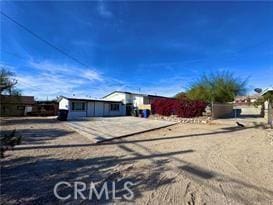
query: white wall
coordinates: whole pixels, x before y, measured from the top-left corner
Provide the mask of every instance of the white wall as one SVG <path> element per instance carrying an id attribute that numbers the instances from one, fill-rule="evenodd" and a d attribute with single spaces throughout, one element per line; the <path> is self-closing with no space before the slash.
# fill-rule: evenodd
<path id="1" fill-rule="evenodd" d="M 88 116 L 87 115 L 87 102 L 84 103 L 86 103 L 85 106 L 85 110 L 83 111 L 73 111 L 72 108 L 72 102 L 74 102 L 70 100 L 69 102 L 69 106 L 68 119 L 74 119 L 84 117 Z M 83 101 L 75 101 L 78 102 L 85 102 Z"/>
<path id="2" fill-rule="evenodd" d="M 125 105 L 124 105 L 121 103 L 119 103 L 119 110 L 117 111 L 112 111 L 110 110 L 111 106 L 111 103 L 105 103 L 104 108 L 104 115 L 107 116 L 122 116 L 126 115 L 126 109 Z"/>
<path id="3" fill-rule="evenodd" d="M 69 119 L 74 119 L 84 117 L 86 117 L 86 112 L 84 111 L 69 111 L 68 114 L 68 119 L 71 120 Z"/>
<path id="4" fill-rule="evenodd" d="M 143 96 L 133 95 L 133 103 L 134 107 L 138 107 L 140 105 L 144 104 L 143 99 L 145 98 Z"/>
<path id="5" fill-rule="evenodd" d="M 69 101 L 67 99 L 63 98 L 62 98 L 59 103 L 59 109 L 63 109 L 68 110 L 69 108 Z"/>
<path id="6" fill-rule="evenodd" d="M 100 117 L 104 116 L 104 102 L 96 102 L 94 103 L 95 109 L 95 115 L 96 117 Z"/>
<path id="7" fill-rule="evenodd" d="M 132 103 L 133 105 L 133 96 L 130 94 L 126 93 L 125 96 L 125 103 L 127 104 L 128 103 Z"/>
<path id="8" fill-rule="evenodd" d="M 140 95 L 128 94 L 126 94 L 126 103 L 132 103 L 134 107 L 138 107 L 140 105 L 144 104 L 144 97 Z"/>
<path id="9" fill-rule="evenodd" d="M 94 102 L 88 102 L 87 111 L 87 116 L 93 117 L 94 115 L 95 117 L 95 111 Z"/>
<path id="10" fill-rule="evenodd" d="M 233 108 L 238 109 L 242 110 L 241 111 L 240 115 L 255 115 L 260 116 L 262 112 L 262 106 L 255 107 L 254 105 L 248 105 L 250 106 L 245 105 L 243 106 L 237 106 Z"/>
<path id="11" fill-rule="evenodd" d="M 83 111 L 73 111 L 72 108 L 72 100 L 68 101 L 67 99 L 62 99 L 59 104 L 59 108 L 68 110 L 68 120 L 84 117 L 88 116 L 89 117 L 94 117 L 113 116 L 125 116 L 126 114 L 126 107 L 124 104 L 120 103 L 118 103 L 120 109 L 117 111 L 111 111 L 110 108 L 111 102 L 96 101 L 92 101 L 86 102 L 88 101 L 82 101 L 81 102 L 85 102 L 85 110 Z M 80 102 L 80 101 L 76 101 L 79 102 Z"/>
<path id="12" fill-rule="evenodd" d="M 136 95 L 132 94 L 124 93 L 115 92 L 108 96 L 104 98 L 104 99 L 116 101 L 121 101 L 125 104 L 131 103 L 135 106 L 133 107 L 138 107 L 140 105 L 144 104 L 144 97 L 140 95 Z"/>
<path id="13" fill-rule="evenodd" d="M 268 101 L 265 101 L 264 106 L 264 117 L 268 123 L 268 124 L 272 125 L 273 117 L 273 103 Z"/>
<path id="14" fill-rule="evenodd" d="M 124 93 L 114 92 L 116 93 L 113 93 L 110 95 L 104 98 L 104 99 L 109 100 L 117 101 L 121 101 L 126 104 L 127 103 L 126 100 L 126 94 Z"/>

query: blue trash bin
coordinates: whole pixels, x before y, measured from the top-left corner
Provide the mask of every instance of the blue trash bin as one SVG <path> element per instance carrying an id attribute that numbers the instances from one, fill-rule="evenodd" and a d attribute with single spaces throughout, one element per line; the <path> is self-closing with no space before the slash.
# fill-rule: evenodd
<path id="1" fill-rule="evenodd" d="M 148 118 L 150 114 L 150 110 L 148 108 L 147 110 L 147 118 Z"/>
<path id="2" fill-rule="evenodd" d="M 148 109 L 144 109 L 146 110 L 143 110 L 143 116 L 144 118 L 148 118 L 150 113 Z"/>

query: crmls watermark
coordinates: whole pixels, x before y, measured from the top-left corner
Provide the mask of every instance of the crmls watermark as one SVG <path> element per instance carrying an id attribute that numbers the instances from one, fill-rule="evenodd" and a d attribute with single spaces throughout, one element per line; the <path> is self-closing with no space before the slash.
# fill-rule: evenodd
<path id="1" fill-rule="evenodd" d="M 115 181 L 105 182 L 99 185 L 100 186 L 95 186 L 95 183 L 92 182 L 88 183 L 89 184 L 79 181 L 78 181 L 71 183 L 65 181 L 61 181 L 57 183 L 56 183 L 53 191 L 56 198 L 60 200 L 79 199 L 86 200 L 119 200 L 117 199 L 133 200 L 134 196 L 134 192 L 133 192 L 132 188 L 135 184 L 133 182 L 129 181 L 119 182 Z M 64 189 L 69 190 L 71 191 L 67 192 L 64 195 Z"/>

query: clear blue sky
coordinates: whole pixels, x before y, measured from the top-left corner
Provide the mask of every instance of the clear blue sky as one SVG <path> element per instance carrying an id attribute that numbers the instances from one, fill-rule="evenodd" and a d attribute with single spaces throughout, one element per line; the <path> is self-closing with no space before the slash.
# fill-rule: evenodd
<path id="1" fill-rule="evenodd" d="M 258 87 L 265 87 L 273 85 L 273 2 L 231 2 L 227 3 L 221 2 L 202 3 L 198 2 L 111 2 L 107 1 L 89 2 L 46 2 L 0 2 L 2 11 L 56 46 L 62 49 L 88 66 L 82 66 L 53 49 L 1 15 L 1 63 L 16 73 L 20 87 L 25 95 L 34 95 L 41 99 L 52 98 L 58 95 L 71 95 L 100 97 L 114 90 L 122 90 L 154 94 L 170 96 L 185 89 L 199 76 L 203 73 L 215 72 L 223 70 L 231 71 L 241 78 L 249 78 L 249 90 Z"/>

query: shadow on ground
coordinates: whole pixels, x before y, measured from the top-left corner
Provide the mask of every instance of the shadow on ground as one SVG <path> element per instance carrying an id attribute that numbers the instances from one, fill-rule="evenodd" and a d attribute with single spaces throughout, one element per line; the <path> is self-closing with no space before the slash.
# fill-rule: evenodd
<path id="1" fill-rule="evenodd" d="M 183 159 L 183 155 L 193 153 L 197 150 L 190 149 L 164 153 L 160 152 L 156 152 L 146 147 L 145 142 L 161 140 L 169 140 L 190 137 L 211 137 L 218 134 L 234 132 L 252 128 L 229 127 L 218 131 L 212 132 L 166 137 L 156 137 L 133 140 L 126 138 L 126 141 L 121 139 L 99 144 L 49 145 L 20 146 L 15 148 L 15 150 L 61 148 L 66 148 L 94 146 L 102 146 L 115 145 L 120 149 L 126 152 L 126 154 L 118 157 L 113 155 L 97 157 L 89 157 L 85 159 L 57 159 L 53 156 L 47 155 L 36 157 L 22 157 L 14 159 L 5 159 L 1 161 L 1 197 L 5 205 L 10 203 L 17 204 L 55 204 L 60 202 L 53 194 L 54 185 L 58 182 L 65 181 L 73 183 L 77 181 L 85 182 L 87 185 L 91 182 L 97 183 L 99 189 L 104 182 L 110 182 L 107 186 L 110 187 L 111 182 L 118 182 L 116 189 L 116 196 L 121 197 L 125 192 L 122 182 L 130 181 L 136 184 L 132 187 L 134 194 L 134 200 L 141 197 L 145 191 L 156 190 L 162 186 L 169 185 L 176 183 L 177 177 L 162 177 L 166 171 L 174 171 L 181 175 L 185 176 L 188 181 L 193 181 L 208 189 L 223 195 L 222 185 L 232 186 L 237 190 L 230 189 L 225 191 L 224 196 L 232 199 L 241 204 L 249 204 L 257 199 L 261 200 L 262 204 L 268 203 L 268 199 L 273 198 L 273 192 L 265 188 L 256 186 L 249 183 L 221 173 L 216 170 L 208 170 L 193 163 Z M 32 138 L 31 133 L 38 137 L 37 141 L 43 141 L 43 137 L 48 140 L 47 136 L 43 136 L 43 133 L 52 131 L 52 138 L 64 136 L 70 132 L 53 130 L 35 130 L 22 130 L 23 133 L 30 133 L 29 143 L 35 144 Z M 62 187 L 59 193 L 63 196 L 74 193 L 72 187 Z M 134 167 L 136 162 L 140 160 L 145 160 L 149 162 L 144 168 Z M 80 200 L 82 204 L 90 204 L 90 202 L 98 202 L 95 197 L 91 200 Z M 104 194 L 102 199 L 99 203 L 112 201 L 111 196 L 108 201 Z M 168 165 L 170 161 L 175 161 L 177 165 L 175 168 Z M 252 191 L 252 195 L 248 195 L 244 193 L 246 189 Z M 145 150 L 149 155 L 144 155 L 139 149 Z M 83 195 L 89 197 L 88 189 Z M 69 199 L 64 202 L 74 202 Z M 130 147 L 126 146 L 128 144 L 132 145 Z"/>
<path id="2" fill-rule="evenodd" d="M 248 129 L 261 127 L 264 125 L 257 124 L 257 125 L 249 127 L 241 128 L 243 127 L 234 126 L 221 128 L 221 130 L 219 131 L 208 132 L 202 133 L 188 134 L 184 135 L 172 136 L 160 137 L 156 136 L 148 138 L 132 140 L 130 140 L 130 137 L 122 138 L 117 138 L 110 141 L 105 141 L 100 143 L 96 143 L 76 144 L 72 144 L 52 145 L 46 145 L 25 147 L 19 146 L 20 147 L 15 147 L 14 150 L 18 150 L 39 149 L 50 149 L 65 148 L 82 147 L 103 146 L 111 145 L 116 144 L 127 144 L 145 142 L 157 141 L 170 140 L 186 138 L 195 137 L 214 137 L 215 135 L 234 132 L 238 131 L 242 131 Z"/>
<path id="3" fill-rule="evenodd" d="M 16 117 L 12 117 L 8 118 L 1 118 L 1 125 L 23 125 L 40 124 L 57 123 L 62 123 L 62 122 L 53 117 L 48 118 L 48 117 Z"/>
<path id="4" fill-rule="evenodd" d="M 86 183 L 87 185 L 91 182 L 98 183 L 98 191 L 101 187 L 100 186 L 104 181 L 110 186 L 114 181 L 117 182 L 116 191 L 116 196 L 119 197 L 126 193 L 123 186 L 123 182 L 128 181 L 135 183 L 132 187 L 134 194 L 134 199 L 141 196 L 141 192 L 154 189 L 167 184 L 173 183 L 176 179 L 170 178 L 161 179 L 160 176 L 165 170 L 164 161 L 158 160 L 156 164 L 153 164 L 145 168 L 150 172 L 136 172 L 133 168 L 132 162 L 145 159 L 155 159 L 165 157 L 172 155 L 184 154 L 193 152 L 193 150 L 184 150 L 181 151 L 157 154 L 147 156 L 139 155 L 135 155 L 132 157 L 123 156 L 118 158 L 114 156 L 97 157 L 85 159 L 71 160 L 65 160 L 50 158 L 49 156 L 31 157 L 23 157 L 11 160 L 2 161 L 2 177 L 1 175 L 2 190 L 1 194 L 2 198 L 8 201 L 12 199 L 16 200 L 15 204 L 26 203 L 31 202 L 32 204 L 57 203 L 58 199 L 53 194 L 54 185 L 58 182 L 63 181 L 71 182 L 80 181 Z M 64 196 L 69 194 L 73 194 L 73 188 L 67 187 L 60 190 L 59 195 Z M 111 201 L 111 195 L 108 201 L 105 194 L 99 202 Z M 87 203 L 97 201 L 95 197 L 92 201 L 86 201 Z M 118 165 L 125 169 L 116 169 Z M 84 196 L 88 197 L 88 191 L 86 191 Z"/>
<path id="5" fill-rule="evenodd" d="M 22 136 L 22 145 L 28 145 L 28 144 L 33 145 L 44 144 L 48 142 L 46 141 L 52 140 L 57 138 L 66 136 L 66 135 L 74 133 L 74 131 L 70 131 L 63 129 L 17 129 L 16 131 L 16 135 L 21 136 Z M 0 135 L 3 136 L 6 134 L 11 132 L 11 130 L 1 130 Z"/>

